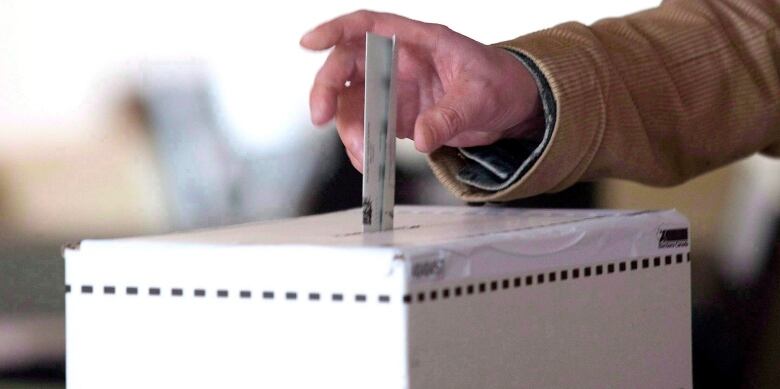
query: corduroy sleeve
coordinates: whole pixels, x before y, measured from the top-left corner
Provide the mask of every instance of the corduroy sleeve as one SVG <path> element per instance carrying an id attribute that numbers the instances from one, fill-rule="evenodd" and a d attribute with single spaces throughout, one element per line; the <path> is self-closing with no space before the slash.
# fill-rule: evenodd
<path id="1" fill-rule="evenodd" d="M 605 19 L 589 27 L 578 23 L 568 23 L 498 44 L 522 53 L 533 61 L 545 76 L 553 92 L 557 106 L 555 124 L 549 144 L 533 166 L 517 181 L 507 188 L 495 192 L 477 189 L 455 179 L 464 162 L 456 149 L 444 147 L 430 154 L 429 160 L 435 174 L 445 186 L 466 201 L 502 201 L 562 190 L 577 182 L 609 177 L 626 179 L 657 186 L 673 185 L 757 152 L 780 156 L 780 0 L 668 0 L 657 8 L 620 18 Z"/>

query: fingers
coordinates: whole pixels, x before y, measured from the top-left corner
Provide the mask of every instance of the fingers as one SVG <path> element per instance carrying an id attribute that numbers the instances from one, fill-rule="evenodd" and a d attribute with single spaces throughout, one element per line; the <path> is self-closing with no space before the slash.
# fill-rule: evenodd
<path id="1" fill-rule="evenodd" d="M 341 16 L 320 25 L 303 36 L 300 42 L 301 46 L 313 50 L 325 50 L 338 44 L 360 39 L 364 38 L 366 32 L 371 31 L 376 19 L 376 13 L 365 11 L 359 11 L 353 13 Z"/>
<path id="2" fill-rule="evenodd" d="M 303 36 L 300 42 L 301 46 L 313 50 L 324 50 L 337 45 L 357 41 L 363 41 L 366 32 L 372 32 L 384 35 L 407 35 L 411 36 L 432 25 L 391 14 L 366 11 L 358 11 L 334 19 L 317 27 Z"/>
<path id="3" fill-rule="evenodd" d="M 419 151 L 427 153 L 431 152 L 442 146 L 461 133 L 470 130 L 475 119 L 478 107 L 482 102 L 474 100 L 476 96 L 467 92 L 466 87 L 455 86 L 432 107 L 420 114 L 415 123 L 414 134 L 415 146 Z"/>
<path id="4" fill-rule="evenodd" d="M 338 95 L 345 87 L 345 82 L 357 83 L 363 81 L 363 60 L 365 48 L 363 46 L 339 45 L 331 52 L 325 63 L 316 76 L 310 95 L 310 109 L 312 122 L 316 125 L 324 124 L 333 118 L 336 112 Z"/>
<path id="5" fill-rule="evenodd" d="M 352 163 L 355 168 L 362 172 L 363 150 L 363 142 L 364 138 L 363 131 L 364 111 L 363 113 L 364 85 L 361 83 L 351 85 L 338 96 L 338 103 L 336 117 L 336 125 L 339 136 L 346 149 Z"/>
<path id="6" fill-rule="evenodd" d="M 420 111 L 420 106 L 421 100 L 418 86 L 414 84 L 405 83 L 397 83 L 396 94 L 396 136 L 401 139 L 409 138 L 413 138 L 415 121 Z"/>

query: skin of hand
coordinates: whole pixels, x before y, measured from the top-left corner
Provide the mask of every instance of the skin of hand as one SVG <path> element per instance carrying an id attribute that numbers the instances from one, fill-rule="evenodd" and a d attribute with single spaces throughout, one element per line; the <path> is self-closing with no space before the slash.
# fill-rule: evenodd
<path id="1" fill-rule="evenodd" d="M 326 22 L 303 36 L 299 44 L 305 48 L 318 51 L 333 49 L 316 76 L 310 94 L 311 121 L 318 126 L 324 125 L 334 118 L 339 135 L 355 168 L 362 172 L 363 140 L 365 32 L 397 37 L 397 67 L 396 71 L 397 121 L 396 129 L 398 138 L 412 138 L 418 151 L 428 153 L 442 146 L 463 147 L 490 144 L 501 138 L 532 136 L 543 128 L 543 116 L 538 89 L 533 77 L 521 62 L 505 49 L 485 45 L 453 31 L 442 25 L 426 23 L 391 14 L 366 11 L 358 11 Z"/>

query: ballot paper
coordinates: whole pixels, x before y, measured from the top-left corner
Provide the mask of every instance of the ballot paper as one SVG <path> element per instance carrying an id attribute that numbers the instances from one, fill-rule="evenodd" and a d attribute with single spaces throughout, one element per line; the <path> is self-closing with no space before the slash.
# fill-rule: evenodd
<path id="1" fill-rule="evenodd" d="M 394 84 L 395 54 L 395 36 L 388 38 L 367 32 L 366 38 L 364 122 L 364 142 L 362 214 L 364 232 L 375 232 L 393 229 L 393 217 L 395 182 L 395 158 L 396 118 Z"/>

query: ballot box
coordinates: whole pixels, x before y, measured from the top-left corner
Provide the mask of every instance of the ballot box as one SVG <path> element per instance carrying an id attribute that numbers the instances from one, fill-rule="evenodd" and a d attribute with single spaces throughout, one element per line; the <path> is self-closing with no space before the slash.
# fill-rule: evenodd
<path id="1" fill-rule="evenodd" d="M 362 233 L 360 210 L 165 235 L 109 240 L 87 240 L 65 249 L 67 381 L 69 388 L 672 388 L 692 387 L 690 266 L 688 221 L 676 211 L 534 210 L 481 207 L 397 207 L 393 231 Z"/>

